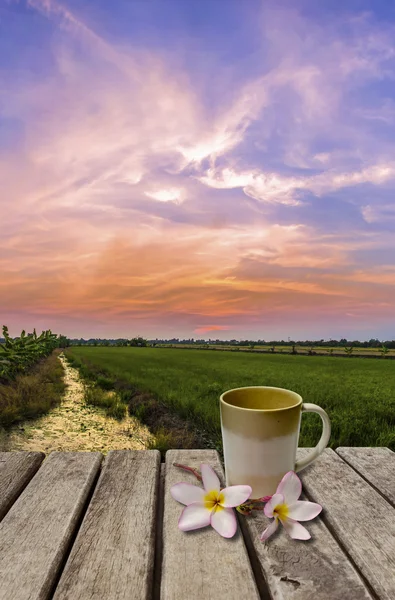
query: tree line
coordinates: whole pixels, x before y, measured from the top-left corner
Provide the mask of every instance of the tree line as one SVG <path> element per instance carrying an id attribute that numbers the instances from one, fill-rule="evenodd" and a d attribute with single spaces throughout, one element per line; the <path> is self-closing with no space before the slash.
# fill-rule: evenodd
<path id="1" fill-rule="evenodd" d="M 374 348 L 378 349 L 384 347 L 391 349 L 395 349 L 395 340 L 391 340 L 381 341 L 377 338 L 373 338 L 368 341 L 350 340 L 343 338 L 338 340 L 332 339 L 326 340 L 322 339 L 318 340 L 263 340 L 265 339 L 251 340 L 247 339 L 243 340 L 196 339 L 192 338 L 182 339 L 178 338 L 164 339 L 146 339 L 139 335 L 132 338 L 91 338 L 87 339 L 81 338 L 68 338 L 60 334 L 58 337 L 58 347 L 65 347 L 77 345 L 110 346 L 115 346 L 124 347 L 129 346 L 138 347 L 155 346 L 160 344 L 185 345 L 210 345 L 244 347 L 266 346 L 273 347 L 300 347 L 315 348 L 319 347 L 330 348 Z M 0 338 L 0 344 L 4 344 L 5 340 Z"/>

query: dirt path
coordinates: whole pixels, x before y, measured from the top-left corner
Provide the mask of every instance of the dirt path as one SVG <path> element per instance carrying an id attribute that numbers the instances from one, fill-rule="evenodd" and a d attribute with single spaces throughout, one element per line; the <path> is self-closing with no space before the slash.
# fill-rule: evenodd
<path id="1" fill-rule="evenodd" d="M 67 387 L 63 401 L 59 406 L 51 410 L 48 414 L 34 420 L 27 421 L 9 431 L 3 441 L 8 450 L 18 450 L 41 451 L 48 453 L 52 451 L 100 451 L 105 455 L 109 450 L 128 449 L 144 449 L 152 437 L 147 428 L 135 418 L 128 415 L 124 420 L 120 421 L 107 417 L 102 409 L 84 403 L 84 386 L 79 376 L 78 370 L 68 365 L 64 355 L 60 353 L 59 358 L 65 370 L 65 381 Z"/>

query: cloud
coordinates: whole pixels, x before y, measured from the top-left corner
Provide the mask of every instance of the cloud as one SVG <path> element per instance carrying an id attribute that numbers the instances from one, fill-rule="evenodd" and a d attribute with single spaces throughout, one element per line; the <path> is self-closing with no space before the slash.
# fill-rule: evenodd
<path id="1" fill-rule="evenodd" d="M 231 107 L 222 110 L 220 115 L 211 125 L 210 129 L 198 143 L 188 147 L 178 146 L 177 148 L 188 162 L 197 163 L 201 163 L 204 159 L 210 158 L 214 163 L 215 159 L 227 153 L 235 148 L 243 141 L 246 131 L 252 122 L 257 119 L 263 108 L 267 99 L 264 77 L 243 85 Z"/>
<path id="2" fill-rule="evenodd" d="M 59 27 L 66 30 L 78 39 L 83 41 L 88 49 L 95 53 L 99 53 L 100 58 L 107 61 L 122 71 L 125 75 L 135 77 L 134 65 L 131 65 L 131 57 L 126 57 L 120 52 L 73 14 L 74 13 L 61 3 L 54 0 L 26 0 L 26 5 L 38 11 L 56 23 Z"/>
<path id="3" fill-rule="evenodd" d="M 343 188 L 352 187 L 364 183 L 370 183 L 374 185 L 379 185 L 395 179 L 395 163 L 392 162 L 388 164 L 374 164 L 358 171 L 350 172 L 342 172 L 330 171 L 321 175 L 312 178 L 310 187 L 311 191 L 321 194 L 327 192 Z"/>
<path id="4" fill-rule="evenodd" d="M 395 222 L 395 204 L 384 204 L 375 206 L 367 205 L 362 207 L 362 214 L 364 219 L 367 223 L 388 222 Z"/>
<path id="5" fill-rule="evenodd" d="M 389 98 L 385 98 L 378 106 L 366 107 L 357 109 L 357 115 L 364 119 L 368 120 L 381 122 L 387 125 L 393 125 L 395 122 L 395 104 L 393 100 Z"/>
<path id="6" fill-rule="evenodd" d="M 388 81 L 394 76 L 391 27 L 380 33 L 367 17 L 355 23 L 343 24 L 350 36 L 339 36 L 333 24 L 318 24 L 291 11 L 268 13 L 253 61 L 255 71 L 233 72 L 231 91 L 209 81 L 210 98 L 194 82 L 193 60 L 190 72 L 180 67 L 170 48 L 164 53 L 148 39 L 145 47 L 123 39 L 111 44 L 65 6 L 50 0 L 29 0 L 28 4 L 54 25 L 51 46 L 45 47 L 54 62 L 49 70 L 28 78 L 18 71 L 1 94 L 2 118 L 19 122 L 24 137 L 1 152 L 0 171 L 3 198 L 0 214 L 4 234 L 0 243 L 0 305 L 9 314 L 49 315 L 60 323 L 62 319 L 91 320 L 95 328 L 110 323 L 141 323 L 152 333 L 165 321 L 172 333 L 178 324 L 190 332 L 203 333 L 248 327 L 254 332 L 262 323 L 319 318 L 336 320 L 336 314 L 374 316 L 377 306 L 387 316 L 394 308 L 393 272 L 378 261 L 367 266 L 355 252 L 395 251 L 388 227 L 395 221 L 390 197 L 395 174 L 391 100 L 386 99 Z M 381 86 L 370 105 L 366 91 L 380 79 Z M 328 218 L 328 205 L 339 207 L 338 224 Z M 379 302 L 371 302 L 372 289 Z M 347 213 L 346 204 L 356 209 Z"/>
<path id="7" fill-rule="evenodd" d="M 184 194 L 183 190 L 175 188 L 171 188 L 167 189 L 163 189 L 155 191 L 147 192 L 146 190 L 145 195 L 147 196 L 161 202 L 169 202 L 169 201 L 178 203 L 182 203 L 184 199 Z"/>
<path id="8" fill-rule="evenodd" d="M 199 327 L 194 330 L 194 333 L 201 334 L 218 331 L 226 331 L 230 329 L 230 327 L 229 326 L 217 325 L 209 325 L 205 326 Z"/>
<path id="9" fill-rule="evenodd" d="M 303 182 L 295 178 L 283 177 L 274 173 L 246 172 L 237 173 L 229 167 L 222 170 L 209 169 L 205 175 L 198 179 L 207 186 L 222 189 L 228 189 L 241 187 L 246 195 L 260 201 L 294 205 L 300 204 L 295 197 L 296 189 L 305 187 Z"/>
<path id="10" fill-rule="evenodd" d="M 242 188 L 245 194 L 261 202 L 295 205 L 302 204 L 297 194 L 304 189 L 320 196 L 324 194 L 365 183 L 370 183 L 374 185 L 379 185 L 395 179 L 395 163 L 373 165 L 357 171 L 341 172 L 335 169 L 326 171 L 318 175 L 294 177 L 273 173 L 264 173 L 256 171 L 238 173 L 230 168 L 216 170 L 210 169 L 198 179 L 206 186 L 222 189 Z M 325 162 L 327 156 L 321 157 L 321 162 Z"/>
<path id="11" fill-rule="evenodd" d="M 10 199 L 26 206 L 34 206 L 40 211 L 52 205 L 69 207 L 85 203 L 104 195 L 111 197 L 114 204 L 121 185 L 130 186 L 131 194 L 135 185 L 142 182 L 141 197 L 146 196 L 161 201 L 183 202 L 183 192 L 179 186 L 158 187 L 158 171 L 177 174 L 207 158 L 214 160 L 237 146 L 242 140 L 249 123 L 258 115 L 262 102 L 250 85 L 246 86 L 220 115 L 211 117 L 185 74 L 165 63 L 159 55 L 125 47 L 120 51 L 113 48 L 73 16 L 70 11 L 51 1 L 32 0 L 31 5 L 39 8 L 52 19 L 60 14 L 72 27 L 71 32 L 99 45 L 99 56 L 86 51 L 81 61 L 80 51 L 62 41 L 55 49 L 56 70 L 40 82 L 32 84 L 16 82 L 8 91 L 6 111 L 9 118 L 16 118 L 23 122 L 26 136 L 19 155 L 9 155 L 4 164 L 4 187 Z M 25 184 L 16 176 L 22 165 L 25 176 Z"/>

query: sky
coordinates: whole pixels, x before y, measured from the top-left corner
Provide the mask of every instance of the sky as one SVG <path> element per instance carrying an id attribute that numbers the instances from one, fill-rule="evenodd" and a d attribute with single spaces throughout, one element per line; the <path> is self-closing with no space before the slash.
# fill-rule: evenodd
<path id="1" fill-rule="evenodd" d="M 64 0 L 0 0 L 0 324 L 8 325 L 11 337 L 26 331 L 49 329 L 70 337 L 117 337 L 244 339 L 395 339 L 395 3 L 376 0 L 288 0 Z"/>

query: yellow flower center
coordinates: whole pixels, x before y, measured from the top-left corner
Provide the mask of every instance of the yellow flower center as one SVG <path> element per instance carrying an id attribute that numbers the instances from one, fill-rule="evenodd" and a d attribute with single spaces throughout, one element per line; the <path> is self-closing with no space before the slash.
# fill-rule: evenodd
<path id="1" fill-rule="evenodd" d="M 289 512 L 287 504 L 278 504 L 273 511 L 273 515 L 281 520 L 286 520 Z"/>
<path id="2" fill-rule="evenodd" d="M 213 510 L 214 509 L 216 511 L 223 510 L 223 506 L 220 505 L 224 502 L 224 495 L 220 492 L 218 492 L 214 490 L 207 493 L 204 498 L 204 502 L 207 509 Z"/>

